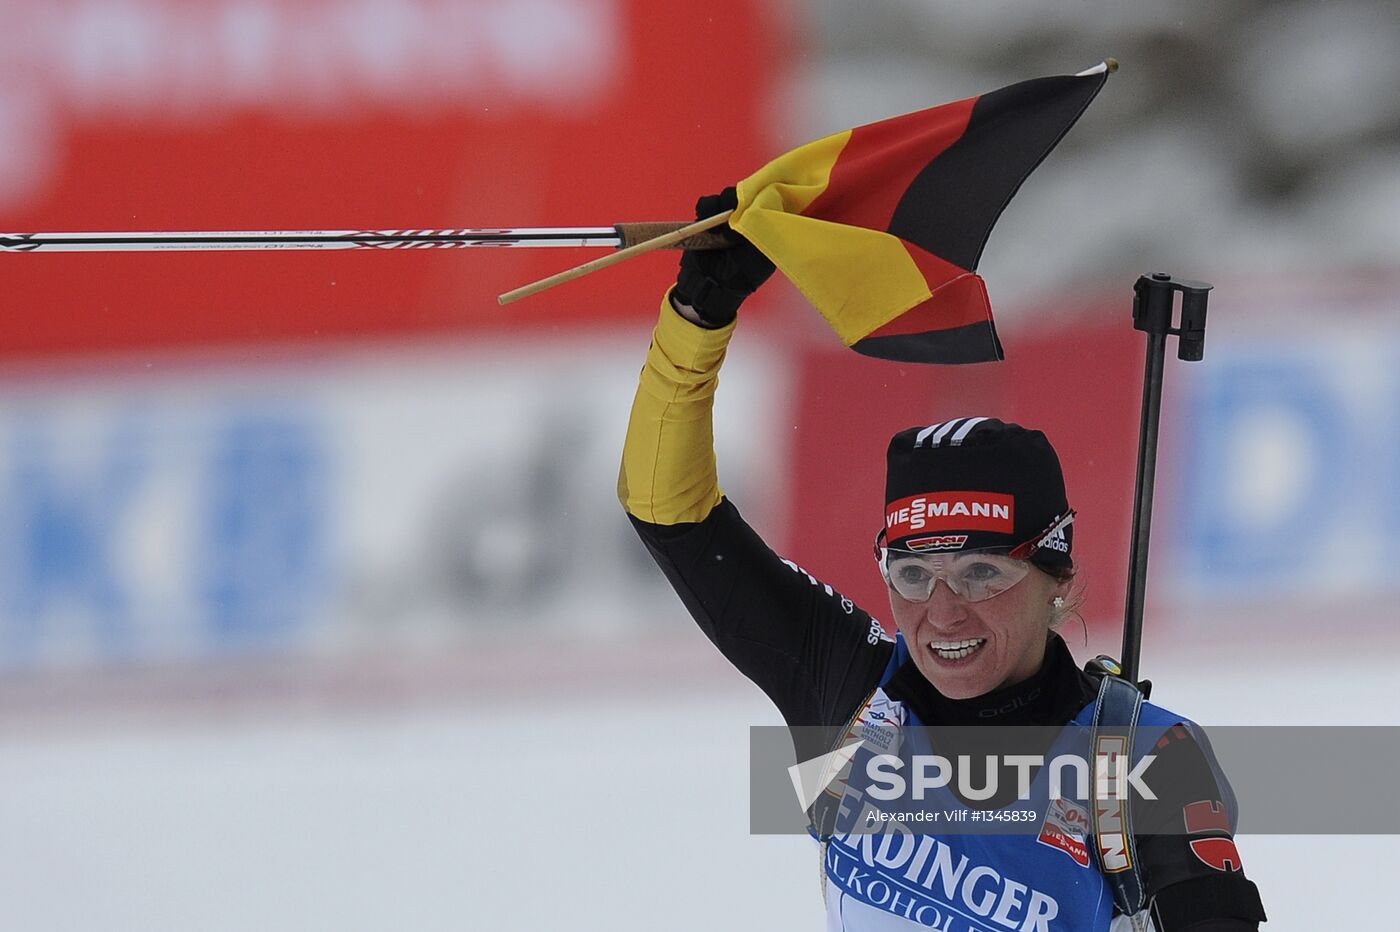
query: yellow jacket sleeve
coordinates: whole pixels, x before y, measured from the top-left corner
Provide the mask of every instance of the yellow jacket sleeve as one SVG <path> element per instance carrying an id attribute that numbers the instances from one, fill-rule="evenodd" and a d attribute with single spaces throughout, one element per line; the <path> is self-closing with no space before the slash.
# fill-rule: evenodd
<path id="1" fill-rule="evenodd" d="M 618 485 L 618 496 L 627 513 L 647 523 L 666 525 L 702 521 L 721 500 L 713 447 L 712 410 L 718 375 L 735 323 L 711 331 L 682 318 L 669 304 L 669 289 L 662 301 L 660 314 L 641 374 L 627 430 Z"/>

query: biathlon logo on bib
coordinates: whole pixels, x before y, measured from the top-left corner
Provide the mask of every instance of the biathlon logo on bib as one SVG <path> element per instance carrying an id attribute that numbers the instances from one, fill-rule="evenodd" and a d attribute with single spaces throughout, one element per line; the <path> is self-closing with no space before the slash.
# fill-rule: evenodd
<path id="1" fill-rule="evenodd" d="M 1006 534 L 1014 534 L 1014 497 L 1006 494 L 974 491 L 948 491 L 927 493 L 903 498 L 889 503 L 886 510 L 886 531 L 889 539 L 895 540 L 922 532 L 952 531 L 987 531 Z"/>

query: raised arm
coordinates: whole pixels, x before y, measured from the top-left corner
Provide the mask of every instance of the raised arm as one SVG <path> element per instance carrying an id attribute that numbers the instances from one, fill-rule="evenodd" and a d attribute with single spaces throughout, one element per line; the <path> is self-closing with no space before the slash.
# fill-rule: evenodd
<path id="1" fill-rule="evenodd" d="M 761 687 L 792 725 L 843 725 L 872 690 L 892 653 L 878 622 L 832 588 L 775 554 L 744 521 L 719 487 L 712 438 L 713 399 L 739 301 L 771 272 L 771 264 L 742 240 L 733 249 L 685 255 L 678 282 L 663 301 L 631 413 L 618 487 L 619 497 L 644 543 L 703 631 L 739 670 Z M 697 210 L 703 215 L 709 206 L 703 198 Z"/>
<path id="2" fill-rule="evenodd" d="M 719 372 L 741 303 L 770 277 L 775 267 L 755 248 L 724 225 L 717 231 L 735 244 L 731 249 L 683 252 L 677 283 L 666 293 L 633 406 L 619 481 L 619 498 L 629 514 L 648 523 L 667 526 L 702 521 L 721 500 L 712 443 L 712 408 Z M 697 202 L 697 217 L 706 217 L 736 205 L 732 187 L 721 194 L 703 197 Z"/>

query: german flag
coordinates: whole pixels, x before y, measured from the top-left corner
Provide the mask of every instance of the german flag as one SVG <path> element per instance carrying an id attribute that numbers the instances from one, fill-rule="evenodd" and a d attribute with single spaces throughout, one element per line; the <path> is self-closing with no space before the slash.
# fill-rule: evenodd
<path id="1" fill-rule="evenodd" d="M 992 227 L 1015 192 L 1088 107 L 1116 65 L 1111 60 L 1077 75 L 1048 77 L 1018 83 L 990 93 L 893 118 L 822 138 L 782 155 L 737 185 L 738 205 L 728 224 L 765 253 L 819 310 L 846 345 L 865 355 L 906 362 L 965 363 L 1003 359 L 984 282 L 975 270 Z"/>

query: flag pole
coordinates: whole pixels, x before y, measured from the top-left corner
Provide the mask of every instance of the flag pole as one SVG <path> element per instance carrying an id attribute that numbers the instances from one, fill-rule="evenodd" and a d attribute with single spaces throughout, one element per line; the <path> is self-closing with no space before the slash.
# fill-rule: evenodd
<path id="1" fill-rule="evenodd" d="M 721 225 L 731 216 L 733 210 L 726 210 L 720 213 L 628 247 L 610 255 L 591 261 L 512 290 L 498 296 L 499 304 L 504 305 L 621 262 L 646 252 L 679 244 L 683 240 Z"/>
<path id="2" fill-rule="evenodd" d="M 1152 507 L 1153 501 L 1166 342 L 1168 334 L 1178 336 L 1178 358 L 1184 361 L 1200 361 L 1203 356 L 1208 293 L 1214 287 L 1207 283 L 1176 279 L 1164 273 L 1140 276 L 1134 287 L 1133 328 L 1147 333 L 1146 354 L 1134 501 L 1133 528 L 1130 548 L 1121 665 L 1123 678 L 1136 682 L 1139 670 Z M 1177 291 L 1183 294 L 1180 327 L 1172 327 L 1174 295 Z"/>

